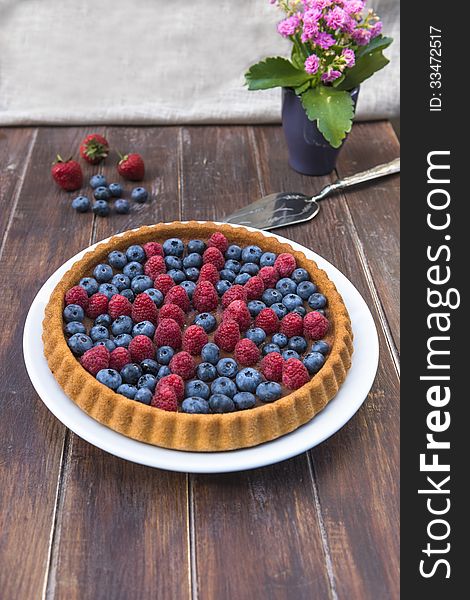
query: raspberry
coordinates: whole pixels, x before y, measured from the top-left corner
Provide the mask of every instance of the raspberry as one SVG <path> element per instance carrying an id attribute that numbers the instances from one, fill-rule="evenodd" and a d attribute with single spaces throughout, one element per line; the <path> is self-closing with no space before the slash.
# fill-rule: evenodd
<path id="1" fill-rule="evenodd" d="M 228 307 L 224 310 L 222 318 L 225 320 L 233 320 L 239 325 L 240 331 L 244 331 L 250 327 L 251 321 L 251 316 L 246 304 L 241 300 L 236 300 L 231 302 Z"/>
<path id="2" fill-rule="evenodd" d="M 230 320 L 225 320 L 220 324 L 215 333 L 214 338 L 215 343 L 223 350 L 229 352 L 233 352 L 237 343 L 240 339 L 240 333 L 238 324 L 234 321 Z"/>
<path id="3" fill-rule="evenodd" d="M 190 325 L 185 331 L 183 335 L 183 340 L 182 344 L 183 350 L 189 353 L 194 356 L 199 355 L 203 347 L 208 341 L 208 335 L 201 326 L 195 325 Z"/>
<path id="4" fill-rule="evenodd" d="M 168 318 L 172 319 L 178 323 L 181 328 L 184 326 L 185 320 L 185 313 L 180 307 L 175 304 L 169 304 L 163 305 L 159 312 L 158 317 L 158 322 L 164 319 Z"/>
<path id="5" fill-rule="evenodd" d="M 171 388 L 175 393 L 178 401 L 183 401 L 185 394 L 185 387 L 183 379 L 179 375 L 175 374 L 171 374 L 163 377 L 157 384 L 157 390 L 162 387 L 167 386 Z"/>
<path id="6" fill-rule="evenodd" d="M 274 262 L 274 267 L 277 271 L 281 277 L 287 277 L 295 270 L 296 266 L 296 260 L 291 254 L 287 253 L 280 253 Z"/>
<path id="7" fill-rule="evenodd" d="M 81 358 L 80 361 L 83 367 L 90 373 L 95 376 L 102 369 L 107 369 L 110 364 L 110 354 L 105 346 L 95 346 L 85 352 Z"/>
<path id="8" fill-rule="evenodd" d="M 218 295 L 213 285 L 208 281 L 201 281 L 196 286 L 192 299 L 195 309 L 199 312 L 209 312 L 215 309 L 218 305 Z"/>
<path id="9" fill-rule="evenodd" d="M 147 276 L 154 280 L 160 275 L 166 273 L 166 267 L 164 259 L 161 255 L 154 255 L 149 258 L 145 264 L 144 271 Z"/>
<path id="10" fill-rule="evenodd" d="M 201 267 L 198 281 L 208 281 L 214 285 L 220 280 L 220 276 L 218 271 L 216 267 L 211 263 L 206 263 Z"/>
<path id="11" fill-rule="evenodd" d="M 98 316 L 107 312 L 108 304 L 108 298 L 104 294 L 97 292 L 90 297 L 86 311 L 86 313 L 89 318 L 94 319 Z"/>
<path id="12" fill-rule="evenodd" d="M 255 319 L 255 326 L 259 327 L 265 331 L 269 335 L 275 333 L 279 330 L 279 320 L 275 312 L 270 308 L 263 308 L 260 312 Z"/>
<path id="13" fill-rule="evenodd" d="M 142 245 L 145 252 L 147 258 L 149 258 L 156 255 L 163 256 L 163 251 L 162 246 L 160 243 L 156 242 L 148 242 Z"/>
<path id="14" fill-rule="evenodd" d="M 190 307 L 190 302 L 187 293 L 183 287 L 179 286 L 175 286 L 169 290 L 165 297 L 164 304 L 174 304 L 180 307 L 185 313 L 189 311 Z"/>
<path id="15" fill-rule="evenodd" d="M 225 264 L 225 260 L 223 255 L 219 249 L 215 247 L 210 247 L 205 250 L 203 254 L 203 264 L 210 263 L 212 264 L 219 270 L 223 269 Z"/>
<path id="16" fill-rule="evenodd" d="M 287 337 L 300 336 L 303 334 L 303 320 L 301 316 L 297 313 L 292 312 L 285 315 L 281 321 L 280 326 L 280 332 L 285 334 Z"/>
<path id="17" fill-rule="evenodd" d="M 225 253 L 227 251 L 229 244 L 227 239 L 224 234 L 220 232 L 216 232 L 212 234 L 207 243 L 207 247 L 214 247 L 218 249 L 221 253 Z"/>
<path id="18" fill-rule="evenodd" d="M 329 327 L 329 322 L 327 318 L 317 311 L 313 311 L 308 313 L 305 317 L 303 321 L 304 330 L 304 335 L 314 340 L 318 340 L 323 338 L 327 332 Z"/>
<path id="19" fill-rule="evenodd" d="M 310 376 L 306 368 L 300 360 L 295 358 L 290 358 L 284 364 L 282 376 L 282 382 L 288 389 L 297 389 L 301 387 L 310 380 Z"/>
<path id="20" fill-rule="evenodd" d="M 283 358 L 280 353 L 275 352 L 271 352 L 265 356 L 262 360 L 260 364 L 260 369 L 264 376 L 269 381 L 281 382 L 282 378 L 283 367 L 285 362 Z"/>
<path id="21" fill-rule="evenodd" d="M 162 410 L 173 412 L 177 412 L 178 407 L 176 395 L 174 391 L 171 387 L 167 386 L 163 386 L 156 391 L 151 401 L 151 406 L 158 408 Z"/>
<path id="22" fill-rule="evenodd" d="M 255 365 L 258 361 L 260 357 L 260 351 L 254 342 L 246 338 L 241 340 L 237 343 L 235 347 L 234 356 L 237 362 L 243 366 L 251 366 Z"/>
<path id="23" fill-rule="evenodd" d="M 65 305 L 74 304 L 81 306 L 85 310 L 87 309 L 88 301 L 89 301 L 87 291 L 82 287 L 77 285 L 68 290 L 65 295 Z"/>
<path id="24" fill-rule="evenodd" d="M 129 345 L 129 351 L 133 362 L 139 363 L 145 359 L 149 358 L 154 360 L 155 354 L 155 349 L 151 339 L 144 335 L 136 335 L 131 341 Z"/>
<path id="25" fill-rule="evenodd" d="M 130 316 L 132 313 L 132 305 L 130 301 L 125 297 L 119 294 L 115 294 L 110 300 L 108 304 L 108 314 L 114 319 L 120 316 Z"/>
<path id="26" fill-rule="evenodd" d="M 135 299 L 132 307 L 132 311 L 131 315 L 134 322 L 136 323 L 147 320 L 156 325 L 158 318 L 158 311 L 153 301 L 148 294 L 142 293 L 137 295 Z"/>
<path id="27" fill-rule="evenodd" d="M 168 291 L 176 285 L 173 279 L 169 275 L 165 274 L 161 274 L 156 277 L 154 281 L 154 287 L 160 291 L 165 295 L 169 292 Z"/>
<path id="28" fill-rule="evenodd" d="M 128 349 L 123 347 L 117 347 L 111 352 L 109 362 L 109 368 L 114 369 L 119 372 L 125 365 L 131 362 L 131 358 L 130 353 Z"/>
<path id="29" fill-rule="evenodd" d="M 222 297 L 222 304 L 223 308 L 227 308 L 231 302 L 237 300 L 241 300 L 247 303 L 247 293 L 244 287 L 239 284 L 234 285 L 225 292 Z"/>
<path id="30" fill-rule="evenodd" d="M 182 379 L 186 380 L 190 379 L 195 376 L 196 370 L 196 365 L 193 357 L 189 353 L 185 351 L 181 351 L 173 356 L 170 362 L 169 366 L 172 373 L 179 375 Z"/>
<path id="31" fill-rule="evenodd" d="M 259 276 L 257 275 L 250 278 L 245 285 L 244 288 L 247 294 L 247 301 L 253 300 L 260 299 L 265 289 L 264 280 Z"/>
<path id="32" fill-rule="evenodd" d="M 169 346 L 176 350 L 181 349 L 182 339 L 181 331 L 178 324 L 175 320 L 167 318 L 168 319 L 162 319 L 158 325 L 154 337 L 154 343 L 158 346 Z"/>
<path id="33" fill-rule="evenodd" d="M 266 289 L 271 288 L 275 288 L 275 286 L 280 277 L 276 269 L 270 266 L 265 266 L 267 267 L 262 267 L 258 273 L 258 276 L 262 279 Z"/>

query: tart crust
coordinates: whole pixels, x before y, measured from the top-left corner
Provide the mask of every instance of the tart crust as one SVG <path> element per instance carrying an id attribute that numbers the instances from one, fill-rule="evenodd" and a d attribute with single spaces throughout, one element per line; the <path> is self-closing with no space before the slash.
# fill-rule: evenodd
<path id="1" fill-rule="evenodd" d="M 114 430 L 136 440 L 171 449 L 191 451 L 222 451 L 254 446 L 279 437 L 292 431 L 311 420 L 337 393 L 350 367 L 353 348 L 351 322 L 342 298 L 325 272 L 303 254 L 290 246 L 260 232 L 251 232 L 244 228 L 205 222 L 190 221 L 146 226 L 112 237 L 109 241 L 100 244 L 72 266 L 55 288 L 46 307 L 43 328 L 44 353 L 52 373 L 69 398 L 94 419 Z M 260 245 L 264 251 L 289 252 L 295 257 L 298 266 L 306 269 L 328 301 L 330 330 L 333 341 L 330 353 L 320 371 L 306 384 L 275 402 L 247 410 L 224 414 L 188 414 L 180 412 L 168 412 L 130 400 L 101 384 L 83 368 L 68 347 L 63 331 L 64 296 L 66 291 L 91 272 L 95 265 L 103 261 L 111 250 L 122 250 L 132 244 L 150 241 L 162 241 L 170 237 L 178 237 L 184 240 L 195 239 L 208 239 L 216 230 L 226 234 L 231 243 Z"/>

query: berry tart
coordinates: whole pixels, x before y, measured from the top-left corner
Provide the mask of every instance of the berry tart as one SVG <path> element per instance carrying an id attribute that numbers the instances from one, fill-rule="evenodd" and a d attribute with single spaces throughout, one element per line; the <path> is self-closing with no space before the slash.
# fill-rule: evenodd
<path id="1" fill-rule="evenodd" d="M 192 451 L 221 451 L 253 446 L 280 437 L 312 419 L 335 396 L 350 367 L 353 349 L 351 323 L 344 302 L 325 272 L 288 244 L 244 228 L 205 222 L 174 223 L 142 227 L 111 238 L 86 254 L 64 276 L 54 290 L 46 308 L 43 329 L 44 352 L 51 371 L 67 395 L 95 420 L 133 439 L 168 448 Z"/>

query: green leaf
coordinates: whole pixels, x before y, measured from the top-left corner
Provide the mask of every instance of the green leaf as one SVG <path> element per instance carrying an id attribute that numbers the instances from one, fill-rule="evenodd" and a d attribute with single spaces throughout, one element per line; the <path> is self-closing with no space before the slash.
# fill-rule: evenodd
<path id="1" fill-rule="evenodd" d="M 310 86 L 311 82 L 309 81 L 306 82 L 300 86 L 294 88 L 294 92 L 298 95 L 300 95 L 306 91 Z"/>
<path id="2" fill-rule="evenodd" d="M 390 46 L 393 41 L 393 38 L 389 37 L 382 36 L 378 36 L 371 41 L 368 45 L 362 47 L 357 51 L 356 56 L 359 58 L 365 55 L 376 51 L 383 50 L 389 46 Z"/>
<path id="3" fill-rule="evenodd" d="M 280 57 L 271 57 L 252 66 L 245 75 L 245 79 L 249 90 L 254 90 L 267 89 L 277 87 L 298 87 L 305 83 L 310 77 L 306 72 L 298 69 L 287 59 Z"/>
<path id="4" fill-rule="evenodd" d="M 303 70 L 304 68 L 304 59 L 301 53 L 296 45 L 293 45 L 292 50 L 291 56 L 291 60 L 294 66 L 299 70 Z"/>
<path id="5" fill-rule="evenodd" d="M 346 72 L 344 80 L 335 88 L 338 90 L 351 90 L 355 88 L 365 80 L 373 75 L 374 73 L 383 68 L 389 63 L 389 60 L 383 55 L 381 51 L 373 51 L 357 59 L 355 66 L 350 69 Z"/>
<path id="6" fill-rule="evenodd" d="M 335 148 L 340 147 L 343 140 L 351 129 L 354 115 L 354 108 L 352 99 L 349 93 L 345 91 L 339 91 L 331 87 L 320 85 L 306 91 L 301 97 L 302 103 L 309 119 L 317 122 L 318 128 L 329 143 Z"/>

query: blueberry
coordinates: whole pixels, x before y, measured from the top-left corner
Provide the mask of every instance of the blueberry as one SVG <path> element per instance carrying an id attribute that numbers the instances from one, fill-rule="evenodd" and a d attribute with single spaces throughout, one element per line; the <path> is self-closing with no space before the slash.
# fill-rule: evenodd
<path id="1" fill-rule="evenodd" d="M 153 395 L 151 390 L 147 388 L 142 388 L 138 389 L 136 394 L 134 398 L 134 400 L 142 403 L 148 405 L 150 404 L 152 399 Z"/>
<path id="2" fill-rule="evenodd" d="M 281 333 L 275 333 L 272 338 L 272 342 L 281 348 L 285 347 L 288 343 L 288 338 L 285 334 Z"/>
<path id="3" fill-rule="evenodd" d="M 176 285 L 178 285 L 184 281 L 186 280 L 186 276 L 184 272 L 180 270 L 176 269 L 172 269 L 167 272 L 167 273 L 173 280 L 174 281 Z"/>
<path id="4" fill-rule="evenodd" d="M 264 252 L 260 258 L 260 266 L 262 267 L 269 266 L 273 266 L 275 261 L 277 257 L 277 255 L 271 252 Z"/>
<path id="5" fill-rule="evenodd" d="M 258 386 L 256 390 L 256 394 L 259 399 L 264 402 L 272 402 L 279 399 L 282 395 L 282 389 L 280 384 L 275 382 L 269 381 L 271 382 L 263 382 Z"/>
<path id="6" fill-rule="evenodd" d="M 157 381 L 161 379 L 166 376 L 171 374 L 170 368 L 166 365 L 162 365 L 159 369 L 157 375 Z"/>
<path id="7" fill-rule="evenodd" d="M 131 334 L 133 326 L 133 322 L 131 317 L 125 315 L 121 315 L 114 320 L 111 325 L 111 331 L 114 336 L 118 336 L 122 334 Z"/>
<path id="8" fill-rule="evenodd" d="M 95 187 L 93 194 L 96 200 L 102 200 L 107 201 L 111 198 L 111 194 L 108 188 L 104 186 L 100 186 L 96 188 Z"/>
<path id="9" fill-rule="evenodd" d="M 129 363 L 122 368 L 120 372 L 123 382 L 128 383 L 133 385 L 137 383 L 139 379 L 142 375 L 142 370 L 139 364 L 133 363 Z"/>
<path id="10" fill-rule="evenodd" d="M 227 249 L 225 253 L 225 257 L 226 259 L 239 261 L 241 259 L 242 251 L 242 250 L 238 245 L 232 244 Z"/>
<path id="11" fill-rule="evenodd" d="M 170 238 L 163 243 L 163 251 L 166 256 L 170 255 L 172 256 L 181 257 L 184 252 L 184 245 L 181 239 L 175 238 Z"/>
<path id="12" fill-rule="evenodd" d="M 194 253 L 203 254 L 204 250 L 206 249 L 206 245 L 203 241 L 199 240 L 190 240 L 187 245 L 188 254 L 189 253 Z"/>
<path id="13" fill-rule="evenodd" d="M 95 279 L 100 283 L 104 283 L 108 282 L 112 279 L 113 275 L 113 271 L 110 265 L 102 263 L 104 264 L 98 264 L 95 268 L 93 272 Z"/>
<path id="14" fill-rule="evenodd" d="M 192 299 L 196 286 L 196 285 L 193 281 L 185 280 L 179 284 L 186 292 L 190 300 L 191 299 Z"/>
<path id="15" fill-rule="evenodd" d="M 108 262 L 110 266 L 116 269 L 123 269 L 125 265 L 126 265 L 128 261 L 126 255 L 122 252 L 116 250 L 108 253 Z"/>
<path id="16" fill-rule="evenodd" d="M 122 196 L 123 191 L 122 186 L 118 183 L 110 183 L 108 187 L 109 190 L 112 197 L 119 198 Z"/>
<path id="17" fill-rule="evenodd" d="M 245 285 L 247 282 L 251 277 L 252 276 L 247 273 L 239 273 L 241 274 L 237 275 L 233 283 L 237 285 Z"/>
<path id="18" fill-rule="evenodd" d="M 220 358 L 220 352 L 219 348 L 216 344 L 212 342 L 208 342 L 208 343 L 204 345 L 202 349 L 201 354 L 202 361 L 216 365 Z"/>
<path id="19" fill-rule="evenodd" d="M 327 302 L 325 297 L 323 294 L 319 293 L 313 293 L 308 299 L 308 305 L 313 309 L 320 309 L 325 307 Z"/>
<path id="20" fill-rule="evenodd" d="M 198 280 L 199 276 L 199 269 L 195 267 L 190 267 L 186 269 L 184 269 L 184 273 L 186 277 L 187 280 L 194 282 Z"/>
<path id="21" fill-rule="evenodd" d="M 225 377 L 234 378 L 238 372 L 238 366 L 235 360 L 231 358 L 223 358 L 218 361 L 216 367 L 217 371 L 220 375 Z"/>
<path id="22" fill-rule="evenodd" d="M 127 288 L 121 291 L 120 290 L 120 295 L 124 296 L 125 297 L 131 302 L 133 302 L 135 297 L 135 296 L 131 289 L 130 289 Z"/>
<path id="23" fill-rule="evenodd" d="M 286 308 L 290 311 L 291 311 L 298 307 L 303 305 L 303 300 L 298 295 L 293 293 L 288 293 L 290 294 L 285 295 L 282 301 L 282 302 Z"/>
<path id="24" fill-rule="evenodd" d="M 293 358 L 299 359 L 300 358 L 300 354 L 294 350 L 290 349 L 289 349 L 282 352 L 282 357 L 286 360 Z"/>
<path id="25" fill-rule="evenodd" d="M 246 273 L 247 273 L 252 276 L 257 275 L 259 271 L 259 267 L 257 264 L 253 263 L 246 263 L 241 267 L 240 272 L 241 274 Z"/>
<path id="26" fill-rule="evenodd" d="M 146 374 L 157 375 L 157 374 L 159 370 L 160 366 L 157 361 L 156 361 L 152 359 L 148 358 L 143 360 L 140 364 L 142 369 L 143 374 Z"/>
<path id="27" fill-rule="evenodd" d="M 101 325 L 96 325 L 91 328 L 89 335 L 94 342 L 107 339 L 109 338 L 109 332 L 107 328 L 105 326 Z"/>
<path id="28" fill-rule="evenodd" d="M 264 330 L 258 327 L 253 327 L 255 328 L 248 329 L 246 332 L 245 337 L 249 339 L 254 342 L 258 346 L 264 342 L 266 338 L 266 334 Z"/>
<path id="29" fill-rule="evenodd" d="M 330 346 L 329 345 L 326 341 L 322 340 L 314 342 L 311 348 L 311 352 L 318 352 L 324 355 L 328 354 L 330 350 Z"/>
<path id="30" fill-rule="evenodd" d="M 64 308 L 63 314 L 64 320 L 68 323 L 74 321 L 82 322 L 85 316 L 83 308 L 81 306 L 74 304 L 70 304 Z"/>
<path id="31" fill-rule="evenodd" d="M 255 406 L 256 398 L 252 393 L 248 392 L 239 392 L 233 397 L 233 401 L 237 410 L 244 410 L 253 408 Z"/>
<path id="32" fill-rule="evenodd" d="M 117 393 L 122 395 L 129 399 L 134 399 L 137 392 L 137 388 L 135 386 L 124 383 L 119 386 L 116 391 Z"/>
<path id="33" fill-rule="evenodd" d="M 93 346 L 93 342 L 89 336 L 82 333 L 76 333 L 71 336 L 67 342 L 70 349 L 75 355 L 80 356 L 89 349 Z"/>
<path id="34" fill-rule="evenodd" d="M 94 320 L 94 325 L 102 325 L 108 328 L 111 324 L 112 323 L 112 319 L 110 315 L 106 313 L 104 313 L 100 315 Z"/>
<path id="35" fill-rule="evenodd" d="M 102 369 L 97 373 L 96 378 L 99 382 L 112 389 L 117 390 L 122 383 L 122 379 L 120 375 L 116 370 L 112 369 Z"/>
<path id="36" fill-rule="evenodd" d="M 224 413 L 233 412 L 235 409 L 235 405 L 232 399 L 226 395 L 220 393 L 216 393 L 210 397 L 209 404 L 210 408 L 213 413 Z"/>
<path id="37" fill-rule="evenodd" d="M 140 263 L 136 261 L 132 261 L 127 264 L 123 269 L 123 273 L 132 280 L 135 276 L 142 275 L 144 272 L 144 267 Z"/>
<path id="38" fill-rule="evenodd" d="M 142 187 L 137 187 L 132 190 L 131 195 L 131 199 L 139 203 L 144 203 L 147 201 L 148 197 L 148 192 Z"/>
<path id="39" fill-rule="evenodd" d="M 203 260 L 201 254 L 194 252 L 193 252 L 189 254 L 183 259 L 183 267 L 186 268 L 195 267 L 199 268 L 203 265 Z"/>
<path id="40" fill-rule="evenodd" d="M 274 343 L 270 343 L 263 346 L 262 351 L 263 356 L 264 356 L 270 353 L 275 352 L 280 354 L 282 352 L 281 351 L 278 345 Z"/>
<path id="41" fill-rule="evenodd" d="M 66 324 L 64 330 L 66 334 L 66 335 L 71 336 L 78 333 L 85 334 L 86 332 L 86 328 L 83 324 L 83 323 L 76 321 L 71 321 Z"/>
<path id="42" fill-rule="evenodd" d="M 142 246 L 138 245 L 132 245 L 127 248 L 126 252 L 126 256 L 129 262 L 135 262 L 142 263 L 146 259 L 146 255 L 144 250 Z"/>
<path id="43" fill-rule="evenodd" d="M 94 278 L 88 277 L 86 277 L 81 279 L 79 285 L 85 289 L 89 297 L 98 291 L 98 283 Z"/>
<path id="44" fill-rule="evenodd" d="M 241 268 L 241 264 L 238 260 L 230 259 L 226 261 L 224 266 L 224 270 L 228 270 L 232 271 L 236 274 L 240 273 Z"/>
<path id="45" fill-rule="evenodd" d="M 324 355 L 319 352 L 311 352 L 305 356 L 303 360 L 303 363 L 307 369 L 310 374 L 312 375 L 319 371 L 325 361 Z"/>
<path id="46" fill-rule="evenodd" d="M 158 308 L 159 307 L 163 304 L 164 297 L 161 291 L 154 288 L 149 288 L 145 290 L 144 289 L 144 293 L 150 296 L 150 297 Z"/>
<path id="47" fill-rule="evenodd" d="M 137 386 L 139 389 L 143 388 L 147 388 L 154 392 L 156 387 L 157 381 L 157 379 L 155 375 L 150 374 L 146 373 L 148 374 L 144 374 L 138 379 Z"/>
<path id="48" fill-rule="evenodd" d="M 214 316 L 210 313 L 201 313 L 197 315 L 194 320 L 194 324 L 202 327 L 206 333 L 211 333 L 216 328 L 217 322 Z"/>
<path id="49" fill-rule="evenodd" d="M 256 317 L 266 306 L 264 303 L 259 300 L 253 300 L 249 302 L 248 303 L 248 309 L 252 317 Z"/>
<path id="50" fill-rule="evenodd" d="M 145 275 L 138 275 L 131 280 L 131 288 L 134 294 L 139 294 L 144 292 L 144 291 L 153 287 L 153 280 L 149 276 Z"/>
<path id="51" fill-rule="evenodd" d="M 134 325 L 132 330 L 132 334 L 134 337 L 138 335 L 143 335 L 153 339 L 156 327 L 149 321 L 143 321 Z"/>
<path id="52" fill-rule="evenodd" d="M 208 400 L 210 395 L 210 389 L 208 385 L 204 382 L 200 380 L 192 380 L 185 383 L 185 396 L 189 397 L 196 396 Z"/>
<path id="53" fill-rule="evenodd" d="M 181 406 L 182 412 L 190 414 L 206 414 L 210 413 L 210 409 L 209 404 L 205 399 L 195 396 L 185 398 Z"/>
<path id="54" fill-rule="evenodd" d="M 237 387 L 233 381 L 227 377 L 224 376 L 216 378 L 211 385 L 211 394 L 223 394 L 232 398 L 237 392 Z"/>
<path id="55" fill-rule="evenodd" d="M 304 306 L 298 306 L 291 311 L 291 312 L 296 313 L 303 317 L 305 316 L 307 312 Z"/>
<path id="56" fill-rule="evenodd" d="M 281 278 L 276 284 L 276 289 L 283 295 L 281 296 L 286 296 L 287 294 L 291 294 L 296 292 L 297 286 L 293 280 L 289 278 Z"/>
<path id="57" fill-rule="evenodd" d="M 247 247 L 242 250 L 241 259 L 244 262 L 251 262 L 259 264 L 261 256 L 262 256 L 263 252 L 258 246 L 252 245 Z"/>
<path id="58" fill-rule="evenodd" d="M 312 294 L 316 292 L 317 288 L 312 282 L 308 281 L 303 281 L 298 284 L 296 293 L 304 300 L 308 300 L 308 299 Z"/>
<path id="59" fill-rule="evenodd" d="M 95 215 L 102 217 L 107 217 L 110 213 L 110 208 L 108 204 L 105 200 L 97 200 L 93 203 L 92 208 L 92 210 Z"/>
<path id="60" fill-rule="evenodd" d="M 121 273 L 114 275 L 111 281 L 111 285 L 112 284 L 120 291 L 129 288 L 130 284 L 130 278 L 125 275 Z"/>
<path id="61" fill-rule="evenodd" d="M 288 347 L 288 348 L 297 352 L 301 354 L 305 352 L 307 348 L 307 342 L 304 337 L 300 336 L 294 336 L 289 340 Z"/>
<path id="62" fill-rule="evenodd" d="M 215 366 L 208 362 L 201 362 L 197 367 L 197 376 L 199 380 L 206 381 L 210 381 L 214 380 L 217 376 L 217 372 Z"/>
<path id="63" fill-rule="evenodd" d="M 111 283 L 101 283 L 99 287 L 99 293 L 100 293 L 104 294 L 109 300 L 115 295 L 120 293 L 117 287 Z"/>
<path id="64" fill-rule="evenodd" d="M 120 198 L 115 201 L 114 206 L 116 213 L 121 214 L 129 214 L 130 210 L 130 206 L 129 201 L 125 199 Z"/>
<path id="65" fill-rule="evenodd" d="M 94 342 L 93 346 L 99 346 L 101 345 L 107 348 L 109 352 L 111 352 L 116 348 L 116 344 L 110 339 L 103 339 L 105 340 L 101 340 Z"/>
<path id="66" fill-rule="evenodd" d="M 291 275 L 291 279 L 296 283 L 298 284 L 304 281 L 309 281 L 310 277 L 308 273 L 305 269 L 301 268 L 296 268 Z"/>
<path id="67" fill-rule="evenodd" d="M 92 176 L 89 183 L 92 188 L 95 189 L 99 187 L 103 187 L 107 185 L 107 182 L 105 176 L 101 174 L 97 174 L 93 176 Z"/>
<path id="68" fill-rule="evenodd" d="M 175 269 L 180 270 L 182 270 L 183 266 L 183 261 L 179 258 L 175 256 L 169 255 L 164 257 L 164 261 L 167 268 L 167 270 Z"/>
<path id="69" fill-rule="evenodd" d="M 281 320 L 288 312 L 287 308 L 281 303 L 283 302 L 277 302 L 273 304 L 272 304 L 270 308 L 274 311 L 279 320 Z"/>
<path id="70" fill-rule="evenodd" d="M 116 336 L 113 340 L 117 347 L 123 347 L 127 348 L 132 340 L 132 336 L 127 333 L 123 333 Z"/>
<path id="71" fill-rule="evenodd" d="M 273 304 L 282 302 L 282 296 L 281 292 L 277 290 L 272 288 L 267 288 L 264 292 L 262 296 L 262 301 L 268 306 L 272 306 Z"/>
<path id="72" fill-rule="evenodd" d="M 243 369 L 237 374 L 236 379 L 236 385 L 239 391 L 255 392 L 256 388 L 262 381 L 262 377 L 260 373 L 255 369 L 249 367 Z"/>
<path id="73" fill-rule="evenodd" d="M 231 281 L 225 280 L 221 280 L 219 281 L 218 281 L 215 287 L 216 287 L 216 291 L 218 292 L 219 296 L 222 296 L 232 285 Z"/>
<path id="74" fill-rule="evenodd" d="M 234 282 L 237 276 L 237 274 L 233 271 L 229 269 L 224 269 L 220 271 L 220 276 L 222 280 L 224 280 L 228 281 L 232 284 Z"/>
<path id="75" fill-rule="evenodd" d="M 158 362 L 162 365 L 168 365 L 174 355 L 174 349 L 169 346 L 162 346 L 157 349 L 156 354 L 156 358 Z"/>
<path id="76" fill-rule="evenodd" d="M 87 197 L 83 196 L 79 196 L 75 198 L 74 198 L 72 202 L 72 208 L 76 210 L 76 211 L 80 213 L 84 213 L 90 210 L 91 205 L 90 201 Z"/>

